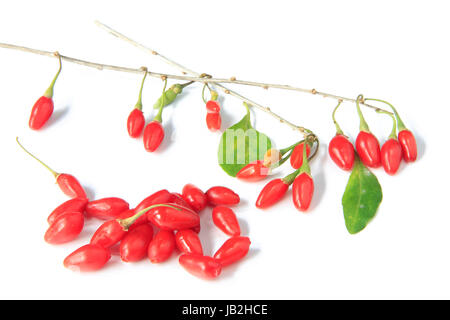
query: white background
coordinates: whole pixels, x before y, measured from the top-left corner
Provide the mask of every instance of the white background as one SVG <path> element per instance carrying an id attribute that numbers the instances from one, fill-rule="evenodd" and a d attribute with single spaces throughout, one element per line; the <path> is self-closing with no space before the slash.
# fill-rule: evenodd
<path id="1" fill-rule="evenodd" d="M 289 196 L 271 210 L 259 211 L 254 206 L 257 195 L 265 183 L 245 184 L 226 175 L 217 164 L 216 155 L 220 134 L 207 131 L 200 85 L 193 85 L 163 114 L 166 138 L 160 150 L 153 154 L 145 152 L 141 140 L 131 140 L 126 133 L 126 119 L 137 98 L 141 75 L 96 70 L 66 62 L 55 88 L 55 113 L 48 125 L 37 133 L 27 127 L 31 106 L 47 87 L 57 68 L 55 59 L 0 48 L 1 154 L 0 181 L 2 205 L 1 215 L 0 298 L 75 298 L 212 299 L 385 298 L 450 298 L 450 279 L 448 185 L 449 57 L 448 1 L 174 1 L 149 1 L 103 2 L 15 1 L 3 2 L 0 11 L 0 41 L 53 51 L 82 59 L 137 68 L 144 64 L 154 71 L 177 73 L 175 69 L 100 30 L 92 21 L 97 19 L 190 68 L 217 76 L 289 84 L 352 97 L 360 93 L 388 100 L 397 106 L 407 126 L 416 134 L 420 156 L 416 163 L 402 166 L 397 176 L 389 177 L 380 169 L 375 171 L 383 188 L 384 198 L 376 217 L 363 232 L 352 236 L 346 231 L 341 206 L 341 198 L 349 175 L 339 170 L 327 156 L 327 144 L 335 132 L 330 116 L 336 101 L 299 93 L 243 87 L 235 88 L 250 98 L 269 106 L 277 113 L 316 132 L 322 142 L 319 155 L 311 165 L 317 192 L 308 215 L 296 211 Z M 214 185 L 226 185 L 236 190 L 244 200 L 236 209 L 244 231 L 252 240 L 251 253 L 238 265 L 226 269 L 217 281 L 203 281 L 191 276 L 180 267 L 175 256 L 168 263 L 153 265 L 147 261 L 133 264 L 121 263 L 116 255 L 103 271 L 90 274 L 73 273 L 61 266 L 65 256 L 88 241 L 99 222 L 90 219 L 79 239 L 66 245 L 52 247 L 43 241 L 47 216 L 53 208 L 67 199 L 54 184 L 53 177 L 17 147 L 15 136 L 56 170 L 74 174 L 95 198 L 121 196 L 134 205 L 151 193 L 162 188 L 179 191 L 185 183 L 191 182 L 204 189 Z M 279 148 L 299 140 L 299 135 L 256 109 L 252 114 L 256 128 L 270 136 Z M 202 239 L 206 254 L 212 254 L 226 238 L 212 226 L 209 209 L 202 213 Z M 231 96 L 223 100 L 223 129 L 239 120 L 245 113 L 242 103 Z M 358 121 L 354 105 L 346 103 L 337 116 L 345 132 L 354 139 L 358 131 Z M 373 132 L 384 142 L 391 128 L 390 118 L 366 109 L 365 114 Z M 151 107 L 163 88 L 160 79 L 147 79 L 143 96 L 144 112 L 151 119 Z M 287 163 L 277 177 L 290 173 Z"/>

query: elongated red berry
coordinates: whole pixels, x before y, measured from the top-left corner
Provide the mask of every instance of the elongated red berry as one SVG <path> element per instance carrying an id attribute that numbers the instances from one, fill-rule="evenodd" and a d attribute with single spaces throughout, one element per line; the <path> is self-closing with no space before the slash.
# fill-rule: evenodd
<path id="1" fill-rule="evenodd" d="M 185 201 L 189 204 L 189 207 L 191 207 L 197 212 L 199 212 L 203 210 L 206 206 L 208 202 L 208 200 L 206 194 L 200 189 L 194 185 L 192 184 L 188 184 L 183 187 L 182 192 L 182 196 Z"/>
<path id="2" fill-rule="evenodd" d="M 240 198 L 239 195 L 232 190 L 226 187 L 220 186 L 214 186 L 207 190 L 206 194 L 209 204 L 214 205 L 221 205 L 230 206 L 238 204 L 240 202 Z"/>
<path id="3" fill-rule="evenodd" d="M 354 155 L 355 151 L 352 143 L 348 139 L 347 137 L 341 134 L 337 134 L 330 142 L 329 145 L 328 150 L 330 157 L 337 166 L 343 170 L 348 171 L 352 169 L 354 162 Z"/>
<path id="4" fill-rule="evenodd" d="M 92 237 L 90 243 L 93 244 L 99 245 L 103 247 L 107 248 L 111 247 L 116 244 L 124 238 L 127 233 L 116 219 L 114 219 L 103 223 L 96 231 Z"/>
<path id="5" fill-rule="evenodd" d="M 132 230 L 128 231 L 128 232 L 122 240 L 120 246 L 120 255 L 122 260 L 126 262 L 135 262 L 144 259 L 147 255 L 149 245 L 152 240 L 153 236 L 153 229 L 149 224 L 144 224 L 138 226 Z"/>
<path id="6" fill-rule="evenodd" d="M 240 260 L 247 255 L 251 242 L 249 238 L 240 236 L 238 237 L 233 237 L 227 240 L 218 250 L 214 255 L 214 258 L 224 267 L 229 265 Z"/>
<path id="7" fill-rule="evenodd" d="M 89 202 L 86 206 L 86 212 L 89 216 L 104 220 L 107 220 L 117 218 L 120 214 L 129 209 L 129 204 L 124 200 L 120 198 L 114 197 L 107 197 L 109 198 L 104 198 L 96 200 Z"/>
<path id="8" fill-rule="evenodd" d="M 221 117 L 220 113 L 212 113 L 208 112 L 206 116 L 206 123 L 209 130 L 213 132 L 221 129 Z"/>
<path id="9" fill-rule="evenodd" d="M 222 268 L 221 264 L 215 259 L 211 257 L 195 254 L 184 254 L 179 257 L 179 262 L 181 266 L 190 273 L 195 276 L 206 280 L 213 279 L 219 276 L 221 272 Z"/>
<path id="10" fill-rule="evenodd" d="M 157 204 L 170 203 L 173 197 L 171 193 L 167 190 L 166 189 L 162 189 L 152 194 L 144 199 L 136 206 L 135 211 L 136 213 L 145 209 L 153 205 Z"/>
<path id="11" fill-rule="evenodd" d="M 163 230 L 178 230 L 189 229 L 197 227 L 200 223 L 200 219 L 198 214 L 194 211 L 188 208 L 183 207 L 175 204 L 167 204 L 173 207 L 167 207 L 163 206 L 154 208 L 149 210 L 147 214 L 148 220 L 153 224 L 159 228 Z"/>
<path id="12" fill-rule="evenodd" d="M 193 231 L 189 229 L 185 229 L 187 230 L 182 230 L 178 231 L 175 235 L 175 239 L 177 247 L 182 253 L 190 253 L 203 255 L 203 249 L 198 234 Z"/>
<path id="13" fill-rule="evenodd" d="M 381 156 L 380 147 L 379 143 L 377 139 L 372 133 L 364 131 L 360 131 L 357 137 L 356 142 L 356 150 L 362 162 L 368 167 L 377 168 L 381 166 Z"/>
<path id="14" fill-rule="evenodd" d="M 48 121 L 52 114 L 54 109 L 54 105 L 53 101 L 51 97 L 41 96 L 35 103 L 32 109 L 31 114 L 29 120 L 29 127 L 34 130 L 38 130 L 42 128 L 47 121 Z"/>
<path id="15" fill-rule="evenodd" d="M 87 198 L 85 191 L 77 179 L 73 176 L 69 174 L 63 173 L 59 173 L 54 170 L 26 149 L 20 142 L 18 137 L 16 137 L 16 141 L 19 146 L 29 155 L 50 171 L 56 179 L 56 182 L 63 193 L 72 198 L 78 198 L 76 197 Z"/>
<path id="16" fill-rule="evenodd" d="M 176 246 L 173 231 L 160 230 L 156 235 L 149 245 L 148 250 L 148 256 L 149 260 L 153 263 L 160 263 L 165 261 L 170 258 Z"/>
<path id="17" fill-rule="evenodd" d="M 153 121 L 148 124 L 147 125 L 144 130 L 144 137 L 143 135 L 144 145 L 145 149 L 149 152 L 154 152 L 160 145 L 164 138 L 164 129 L 162 125 L 159 121 Z"/>
<path id="18" fill-rule="evenodd" d="M 291 165 L 294 169 L 298 169 L 302 166 L 303 160 L 303 149 L 304 143 L 300 143 L 294 148 L 290 157 L 290 161 Z M 310 147 L 307 143 L 306 146 L 307 157 L 308 156 L 309 156 L 311 151 Z"/>
<path id="19" fill-rule="evenodd" d="M 244 181 L 251 182 L 259 181 L 267 177 L 267 176 L 270 172 L 270 169 L 268 167 L 264 166 L 264 161 L 260 160 L 257 160 L 244 166 L 237 174 L 236 177 L 237 178 Z"/>
<path id="20" fill-rule="evenodd" d="M 263 209 L 263 208 L 267 208 L 273 205 L 282 199 L 289 187 L 289 184 L 283 181 L 283 179 L 275 179 L 267 183 L 265 187 L 261 191 L 257 199 L 256 203 L 256 207 Z"/>
<path id="21" fill-rule="evenodd" d="M 314 183 L 312 178 L 309 173 L 303 172 L 296 177 L 293 183 L 293 187 L 292 191 L 293 201 L 296 208 L 300 211 L 305 211 L 309 208 L 314 192 Z"/>
<path id="22" fill-rule="evenodd" d="M 58 216 L 54 221 L 49 227 L 46 232 L 44 238 L 47 243 L 54 244 L 60 244 L 68 242 L 73 240 L 78 237 L 82 230 L 84 225 L 84 215 L 79 212 L 67 212 Z"/>
<path id="23" fill-rule="evenodd" d="M 127 128 L 129 136 L 135 138 L 139 137 L 141 134 L 145 125 L 145 119 L 143 113 L 140 109 L 136 108 L 134 108 L 130 113 L 127 120 Z"/>
<path id="24" fill-rule="evenodd" d="M 399 168 L 402 158 L 402 149 L 400 144 L 398 140 L 391 138 L 384 143 L 381 149 L 381 159 L 383 167 L 386 173 L 390 175 L 394 175 Z"/>
<path id="25" fill-rule="evenodd" d="M 239 236 L 241 231 L 238 220 L 233 210 L 227 207 L 222 206 L 218 206 L 213 209 L 212 215 L 213 222 L 218 228 L 226 234 L 230 236 Z"/>
<path id="26" fill-rule="evenodd" d="M 61 215 L 68 212 L 77 212 L 84 213 L 86 205 L 87 205 L 88 201 L 88 199 L 84 198 L 75 198 L 67 201 L 63 203 L 53 210 L 50 214 L 47 219 L 48 223 L 51 224 Z"/>
<path id="27" fill-rule="evenodd" d="M 416 161 L 417 157 L 417 146 L 415 138 L 413 134 L 410 130 L 406 129 L 399 131 L 398 137 L 398 141 L 400 142 L 402 149 L 403 159 L 407 162 L 412 162 Z"/>
<path id="28" fill-rule="evenodd" d="M 376 168 L 381 166 L 381 159 L 380 146 L 378 141 L 376 137 L 371 133 L 368 125 L 364 118 L 360 108 L 360 103 L 364 97 L 361 95 L 359 95 L 356 100 L 356 104 L 357 110 L 360 120 L 360 131 L 355 142 L 356 150 L 363 164 L 367 166 L 367 167 Z"/>
<path id="29" fill-rule="evenodd" d="M 219 113 L 221 108 L 220 109 L 220 104 L 215 100 L 209 100 L 206 104 L 206 108 L 208 113 Z"/>
<path id="30" fill-rule="evenodd" d="M 95 271 L 101 269 L 109 260 L 111 257 L 110 250 L 98 245 L 89 244 L 79 248 L 65 258 L 64 262 L 64 266 L 69 269 L 75 271 L 86 272 Z"/>
<path id="31" fill-rule="evenodd" d="M 57 176 L 56 181 L 62 192 L 68 196 L 72 198 L 76 198 L 78 197 L 83 198 L 87 198 L 86 192 L 79 182 L 73 175 L 62 173 Z"/>
<path id="32" fill-rule="evenodd" d="M 32 129 L 37 130 L 41 129 L 44 124 L 48 121 L 51 116 L 53 112 L 54 106 L 52 98 L 53 96 L 54 86 L 57 79 L 61 71 L 62 66 L 61 61 L 61 56 L 56 52 L 55 54 L 59 61 L 59 68 L 50 85 L 42 97 L 39 98 L 33 106 L 29 120 L 29 127 Z"/>

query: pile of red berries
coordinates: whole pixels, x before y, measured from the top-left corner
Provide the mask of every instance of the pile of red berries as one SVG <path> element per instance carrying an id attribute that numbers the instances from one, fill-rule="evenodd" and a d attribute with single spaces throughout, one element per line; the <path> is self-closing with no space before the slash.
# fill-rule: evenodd
<path id="1" fill-rule="evenodd" d="M 64 265 L 70 269 L 80 271 L 94 271 L 100 269 L 111 259 L 111 247 L 119 246 L 120 258 L 125 262 L 137 262 L 147 257 L 153 263 L 160 263 L 168 260 L 176 249 L 180 251 L 179 263 L 190 273 L 201 278 L 208 279 L 216 278 L 221 272 L 222 268 L 243 258 L 249 251 L 250 241 L 248 237 L 243 237 L 234 211 L 228 207 L 240 203 L 240 197 L 227 187 L 215 186 L 204 192 L 192 184 L 187 184 L 180 193 L 172 193 L 164 189 L 153 194 L 141 201 L 135 208 L 131 209 L 126 201 L 120 198 L 112 197 L 89 201 L 83 189 L 75 188 L 76 192 L 71 194 L 74 198 L 65 202 L 52 211 L 48 218 L 49 227 L 44 236 L 45 241 L 51 244 L 61 244 L 74 240 L 82 231 L 86 217 L 105 220 L 91 237 L 90 243 L 79 248 L 65 258 Z M 204 255 L 199 235 L 200 229 L 200 214 L 208 205 L 213 206 L 212 217 L 214 224 L 230 237 L 212 257 Z M 154 237 L 154 228 L 160 229 Z"/>

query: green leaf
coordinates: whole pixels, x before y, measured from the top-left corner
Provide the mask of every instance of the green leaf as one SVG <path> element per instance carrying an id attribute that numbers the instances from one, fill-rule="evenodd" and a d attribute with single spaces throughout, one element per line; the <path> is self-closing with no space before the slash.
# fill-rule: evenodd
<path id="1" fill-rule="evenodd" d="M 355 156 L 355 161 L 353 170 L 351 174 L 345 191 L 342 200 L 345 222 L 347 229 L 350 234 L 355 234 L 363 230 L 375 215 L 378 208 L 382 200 L 382 189 L 376 177 L 372 172 L 368 170 L 360 160 L 356 154 Z"/>
<path id="2" fill-rule="evenodd" d="M 249 112 L 237 123 L 225 130 L 221 137 L 218 153 L 218 160 L 219 164 L 225 172 L 231 176 L 235 177 L 240 170 L 246 165 L 251 162 L 262 159 L 267 150 L 271 149 L 271 143 L 270 138 L 254 129 L 251 124 L 250 119 L 250 114 Z"/>

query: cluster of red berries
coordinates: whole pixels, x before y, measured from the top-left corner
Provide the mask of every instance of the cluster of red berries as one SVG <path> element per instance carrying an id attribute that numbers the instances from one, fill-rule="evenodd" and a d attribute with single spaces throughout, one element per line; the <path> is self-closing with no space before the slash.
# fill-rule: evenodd
<path id="1" fill-rule="evenodd" d="M 251 182 L 262 180 L 271 172 L 271 169 L 279 166 L 288 159 L 290 159 L 291 167 L 297 170 L 283 178 L 274 179 L 267 183 L 260 193 L 256 201 L 256 208 L 264 209 L 272 206 L 281 200 L 288 190 L 292 183 L 293 188 L 292 196 L 294 205 L 298 210 L 303 212 L 309 209 L 312 199 L 314 191 L 314 182 L 311 175 L 308 161 L 311 151 L 310 142 L 301 141 L 285 149 L 280 150 L 272 149 L 268 150 L 265 155 L 263 160 L 257 160 L 245 166 L 237 173 L 236 177 L 241 180 Z M 312 136 L 309 140 L 314 141 Z M 287 156 L 283 158 L 286 153 Z"/>
<path id="2" fill-rule="evenodd" d="M 355 143 L 357 153 L 363 164 L 370 168 L 377 168 L 382 166 L 387 174 L 394 175 L 398 170 L 403 157 L 405 162 L 414 162 L 417 158 L 417 146 L 415 138 L 412 132 L 406 128 L 394 107 L 387 102 L 377 99 L 364 99 L 367 100 L 374 100 L 384 102 L 391 106 L 394 112 L 393 121 L 393 127 L 389 139 L 385 142 L 381 148 L 378 140 L 371 132 L 359 108 L 359 102 L 363 99 L 360 95 L 357 100 L 358 111 L 360 118 L 360 130 Z M 347 171 L 351 170 L 354 164 L 355 152 L 354 146 L 344 134 L 335 120 L 337 132 L 335 136 L 330 142 L 328 150 L 330 157 L 336 164 L 340 168 Z M 399 133 L 396 135 L 397 125 Z"/>
<path id="3" fill-rule="evenodd" d="M 58 206 L 48 217 L 49 228 L 45 234 L 45 241 L 51 244 L 61 244 L 76 239 L 83 229 L 85 216 L 106 221 L 97 229 L 91 238 L 90 243 L 79 248 L 65 258 L 64 265 L 70 269 L 85 272 L 101 269 L 111 258 L 111 248 L 118 245 L 121 259 L 125 262 L 137 262 L 147 257 L 153 263 L 160 263 L 169 259 L 177 247 L 180 252 L 179 263 L 190 273 L 201 278 L 208 279 L 216 278 L 221 273 L 222 267 L 229 265 L 243 258 L 249 250 L 250 242 L 249 237 L 242 237 L 238 220 L 233 210 L 228 207 L 240 202 L 239 196 L 228 188 L 219 186 L 211 188 L 205 193 L 190 183 L 183 188 L 181 195 L 163 189 L 142 200 L 134 209 L 130 209 L 129 204 L 123 199 L 112 197 L 89 201 L 82 193 Z M 200 229 L 200 220 L 199 213 L 208 205 L 214 206 L 212 216 L 214 224 L 230 237 L 212 257 L 204 255 L 199 235 Z M 160 231 L 153 237 L 155 226 Z"/>
<path id="4" fill-rule="evenodd" d="M 54 209 L 47 218 L 49 225 L 44 237 L 45 241 L 51 244 L 60 244 L 69 242 L 77 238 L 83 229 L 86 217 L 106 220 L 94 233 L 89 244 L 83 246 L 72 253 L 63 262 L 67 268 L 80 271 L 94 271 L 102 268 L 111 259 L 111 247 L 118 245 L 121 259 L 126 262 L 140 261 L 147 256 L 152 263 L 159 263 L 168 260 L 177 247 L 182 254 L 178 261 L 187 271 L 201 278 L 210 279 L 219 276 L 223 267 L 231 264 L 245 257 L 249 250 L 250 238 L 242 236 L 238 220 L 231 207 L 240 203 L 240 196 L 230 189 L 222 186 L 214 186 L 204 192 L 192 184 L 185 185 L 181 193 L 172 193 L 164 189 L 154 193 L 143 200 L 134 208 L 130 209 L 129 203 L 118 197 L 109 197 L 90 201 L 83 187 L 73 175 L 56 172 L 22 146 L 17 138 L 18 143 L 22 149 L 52 172 L 61 191 L 71 198 Z M 213 223 L 222 231 L 230 237 L 217 251 L 212 258 L 204 255 L 199 235 L 200 229 L 200 214 L 208 205 L 213 207 L 212 216 Z M 153 237 L 153 227 L 159 228 L 159 232 Z"/>

